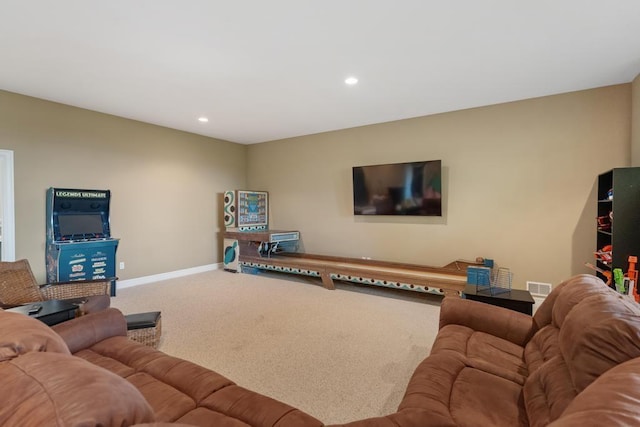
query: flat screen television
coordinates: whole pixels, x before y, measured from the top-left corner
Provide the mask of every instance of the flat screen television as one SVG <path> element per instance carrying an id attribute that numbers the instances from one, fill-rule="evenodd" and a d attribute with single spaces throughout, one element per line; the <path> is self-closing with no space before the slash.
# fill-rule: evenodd
<path id="1" fill-rule="evenodd" d="M 362 166 L 353 167 L 353 198 L 355 215 L 394 215 L 417 216 L 442 216 L 442 187 L 441 160 Z"/>

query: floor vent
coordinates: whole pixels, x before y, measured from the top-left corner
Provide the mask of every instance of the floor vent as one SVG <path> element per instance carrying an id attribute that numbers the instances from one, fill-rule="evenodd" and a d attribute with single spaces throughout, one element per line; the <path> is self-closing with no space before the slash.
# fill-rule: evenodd
<path id="1" fill-rule="evenodd" d="M 552 289 L 552 285 L 548 283 L 537 282 L 527 281 L 526 286 L 527 290 L 534 296 L 546 297 L 550 293 Z"/>

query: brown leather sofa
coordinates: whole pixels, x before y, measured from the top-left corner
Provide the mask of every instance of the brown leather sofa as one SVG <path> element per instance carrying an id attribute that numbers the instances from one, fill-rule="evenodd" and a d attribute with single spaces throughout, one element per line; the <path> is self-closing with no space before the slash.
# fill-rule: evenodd
<path id="1" fill-rule="evenodd" d="M 322 426 L 321 422 L 290 406 L 238 386 L 219 374 L 187 361 L 172 357 L 152 348 L 128 339 L 124 316 L 116 309 L 110 308 L 53 326 L 56 332 L 39 321 L 20 314 L 0 310 L 0 394 L 0 426 L 126 426 L 141 423 L 175 423 L 199 426 L 271 426 L 275 427 Z"/>
<path id="2" fill-rule="evenodd" d="M 558 285 L 532 317 L 505 309 L 473 301 L 448 297 L 443 300 L 440 317 L 440 328 L 430 355 L 416 369 L 397 412 L 388 416 L 358 421 L 344 425 L 351 427 L 511 426 L 640 426 L 640 309 L 636 303 L 608 288 L 602 281 L 591 275 L 579 275 Z"/>
<path id="3" fill-rule="evenodd" d="M 640 310 L 637 304 L 619 295 L 594 276 L 580 275 L 558 285 L 532 317 L 523 314 L 473 301 L 449 297 L 442 302 L 439 331 L 431 353 L 416 369 L 397 412 L 386 416 L 357 421 L 343 425 L 353 427 L 506 426 L 640 426 Z M 290 406 L 242 388 L 214 372 L 127 339 L 124 318 L 117 309 L 108 309 L 54 326 L 54 331 L 37 321 L 22 315 L 0 311 L 0 370 L 1 386 L 0 425 L 17 426 L 131 425 L 138 423 L 176 423 L 200 426 L 322 426 L 321 422 Z"/>

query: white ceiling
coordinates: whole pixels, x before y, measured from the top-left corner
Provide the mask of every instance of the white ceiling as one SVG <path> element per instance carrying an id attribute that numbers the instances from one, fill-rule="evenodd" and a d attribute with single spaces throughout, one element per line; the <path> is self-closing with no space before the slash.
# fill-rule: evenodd
<path id="1" fill-rule="evenodd" d="M 0 89 L 240 143 L 248 144 L 565 92 L 630 82 L 640 73 L 640 0 L 268 0 L 0 0 Z M 345 77 L 356 75 L 360 83 L 352 88 L 344 84 Z M 201 115 L 210 118 L 207 124 L 196 121 Z"/>

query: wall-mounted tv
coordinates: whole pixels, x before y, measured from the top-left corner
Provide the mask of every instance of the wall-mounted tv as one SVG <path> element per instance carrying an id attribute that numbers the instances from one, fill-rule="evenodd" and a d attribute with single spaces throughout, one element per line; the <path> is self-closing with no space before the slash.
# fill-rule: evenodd
<path id="1" fill-rule="evenodd" d="M 393 215 L 426 216 L 442 216 L 442 187 L 441 160 L 362 166 L 353 167 L 353 191 L 354 215 Z"/>

